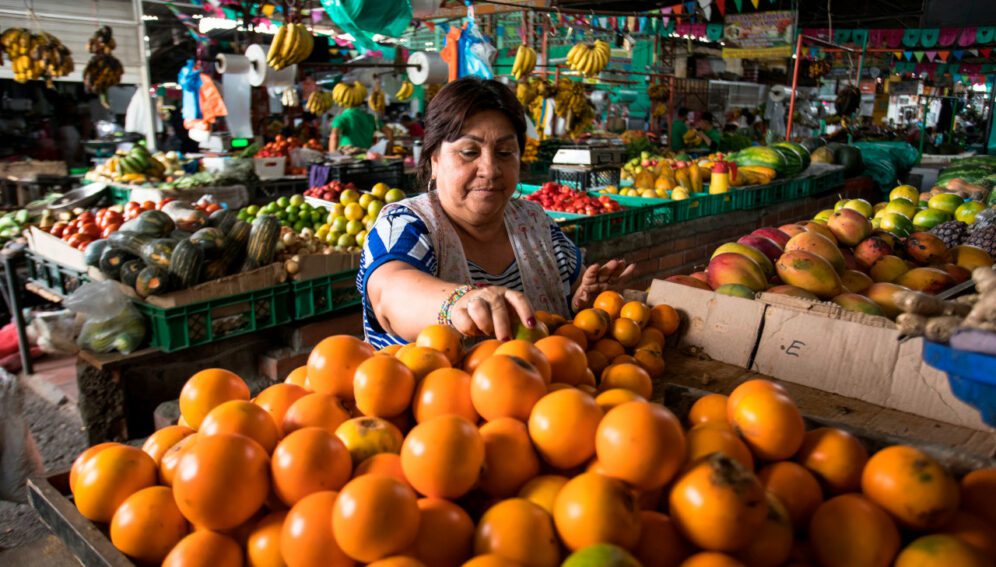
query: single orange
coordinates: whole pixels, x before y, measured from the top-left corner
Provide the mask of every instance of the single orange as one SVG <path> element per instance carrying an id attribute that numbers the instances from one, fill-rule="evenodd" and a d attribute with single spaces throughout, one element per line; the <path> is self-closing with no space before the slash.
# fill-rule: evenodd
<path id="1" fill-rule="evenodd" d="M 570 480 L 566 476 L 552 475 L 542 475 L 532 478 L 519 490 L 518 497 L 526 499 L 538 505 L 552 515 L 554 510 L 554 504 L 557 496 L 561 488 Z"/>
<path id="2" fill-rule="evenodd" d="M 456 368 L 444 368 L 433 371 L 417 384 L 412 402 L 412 407 L 416 421 L 420 423 L 437 416 L 450 414 L 462 417 L 476 424 L 480 418 L 475 409 L 471 397 L 471 375 L 464 371 Z"/>
<path id="3" fill-rule="evenodd" d="M 353 399 L 353 377 L 357 367 L 364 361 L 374 355 L 374 350 L 370 345 L 355 337 L 347 335 L 336 335 L 322 340 L 313 349 L 308 358 L 308 381 L 310 388 L 316 392 L 335 395 L 348 399 Z"/>
<path id="4" fill-rule="evenodd" d="M 471 399 L 476 410 L 486 421 L 504 417 L 513 417 L 525 423 L 534 404 L 546 394 L 546 383 L 534 366 L 522 358 L 504 355 L 494 355 L 479 366 L 472 376 L 471 389 Z"/>
<path id="5" fill-rule="evenodd" d="M 335 434 L 345 445 L 350 454 L 354 466 L 379 453 L 399 453 L 404 439 L 402 432 L 392 423 L 381 418 L 363 416 L 346 420 L 335 430 Z"/>
<path id="6" fill-rule="evenodd" d="M 142 563 L 160 564 L 173 547 L 189 533 L 189 525 L 177 506 L 170 487 L 153 486 L 138 491 L 127 498 L 115 511 L 109 529 L 111 542 L 116 548 L 132 558 Z"/>
<path id="7" fill-rule="evenodd" d="M 339 493 L 332 491 L 321 491 L 310 494 L 298 501 L 287 513 L 282 525 L 280 543 L 281 554 L 288 567 L 316 567 L 320 566 L 343 567 L 355 565 L 334 537 L 332 516 L 339 498 Z"/>
<path id="8" fill-rule="evenodd" d="M 647 326 L 642 331 L 642 335 L 637 347 L 638 348 L 645 345 L 655 344 L 662 348 L 666 342 L 666 337 L 657 327 Z"/>
<path id="9" fill-rule="evenodd" d="M 476 554 L 484 554 L 493 553 L 525 566 L 534 567 L 557 567 L 560 563 L 560 553 L 559 544 L 551 517 L 543 508 L 527 500 L 520 498 L 511 498 L 502 501 L 488 509 L 481 518 L 476 529 L 474 541 L 474 550 Z"/>
<path id="10" fill-rule="evenodd" d="M 390 356 L 395 356 L 396 354 L 404 345 L 398 344 L 392 344 L 388 345 L 377 351 L 377 354 L 389 355 Z"/>
<path id="11" fill-rule="evenodd" d="M 577 343 L 566 337 L 558 336 L 550 336 L 536 342 L 535 346 L 545 357 L 549 361 L 552 381 L 575 385 L 582 382 L 587 368 L 587 360 L 584 350 Z"/>
<path id="12" fill-rule="evenodd" d="M 490 421 L 480 427 L 480 436 L 484 443 L 485 456 L 479 484 L 480 488 L 487 494 L 496 498 L 507 498 L 515 495 L 524 484 L 539 473 L 540 461 L 532 444 L 525 424 L 512 418 L 507 417 Z"/>
<path id="13" fill-rule="evenodd" d="M 544 354 L 532 342 L 516 339 L 504 343 L 494 351 L 494 355 L 505 355 L 518 357 L 532 364 L 540 374 L 546 384 L 551 383 L 552 371 L 550 363 Z"/>
<path id="14" fill-rule="evenodd" d="M 693 427 L 686 433 L 687 447 L 687 461 L 690 465 L 703 457 L 716 452 L 721 452 L 736 460 L 748 470 L 753 471 L 754 467 L 754 459 L 749 449 L 739 437 L 731 430 L 726 428 L 712 427 L 708 424 L 704 424 Z"/>
<path id="15" fill-rule="evenodd" d="M 559 336 L 563 336 L 570 339 L 579 345 L 583 350 L 587 350 L 588 346 L 588 340 L 586 334 L 579 328 L 572 323 L 567 323 L 557 328 L 552 335 Z"/>
<path id="16" fill-rule="evenodd" d="M 282 567 L 286 564 L 281 553 L 281 544 L 283 525 L 288 513 L 286 510 L 279 510 L 270 513 L 260 519 L 251 530 L 247 540 L 246 547 L 247 563 L 254 567 Z"/>
<path id="17" fill-rule="evenodd" d="M 565 470 L 581 465 L 595 454 L 595 434 L 603 415 L 602 410 L 591 396 L 575 389 L 568 389 L 548 394 L 540 399 L 533 408 L 528 421 L 528 433 L 530 438 L 544 461 L 555 468 Z"/>
<path id="18" fill-rule="evenodd" d="M 280 383 L 271 386 L 263 390 L 252 402 L 257 405 L 269 413 L 282 435 L 282 427 L 285 415 L 290 406 L 299 399 L 309 394 L 308 390 L 300 386 L 289 383 Z"/>
<path id="19" fill-rule="evenodd" d="M 468 373 L 472 374 L 481 363 L 492 355 L 497 348 L 503 343 L 496 339 L 487 339 L 473 346 L 467 353 L 462 362 L 462 368 Z"/>
<path id="20" fill-rule="evenodd" d="M 406 365 L 413 372 L 416 383 L 433 371 L 442 368 L 448 368 L 452 366 L 445 354 L 432 348 L 409 344 L 401 348 L 396 354 L 396 358 Z"/>
<path id="21" fill-rule="evenodd" d="M 369 563 L 408 550 L 416 541 L 420 516 L 416 495 L 408 486 L 390 477 L 379 475 L 364 475 L 351 480 L 339 493 L 331 514 L 334 540 L 349 556 L 358 561 Z"/>
<path id="22" fill-rule="evenodd" d="M 410 484 L 405 476 L 402 468 L 400 455 L 392 453 L 378 453 L 368 458 L 354 468 L 353 474 L 353 478 L 367 474 L 377 474 L 390 476 L 410 486 Z"/>
<path id="23" fill-rule="evenodd" d="M 177 425 L 171 425 L 157 431 L 148 437 L 142 446 L 142 450 L 152 457 L 157 467 L 159 466 L 163 456 L 169 449 L 184 438 L 195 433 L 194 430 L 188 427 Z M 71 475 L 71 485 L 73 479 Z"/>
<path id="24" fill-rule="evenodd" d="M 639 348 L 634 352 L 633 357 L 639 366 L 646 370 L 651 377 L 656 378 L 661 377 L 664 373 L 666 366 L 665 360 L 662 354 L 659 350 L 651 348 Z"/>
<path id="25" fill-rule="evenodd" d="M 314 426 L 323 428 L 330 432 L 334 433 L 341 424 L 350 418 L 349 414 L 338 397 L 328 394 L 315 392 L 304 396 L 292 403 L 285 413 L 282 425 L 284 436 L 304 427 Z"/>
<path id="26" fill-rule="evenodd" d="M 231 537 L 209 530 L 197 530 L 184 537 L 169 553 L 163 562 L 161 567 L 243 567 L 243 555 L 240 545 Z"/>
<path id="27" fill-rule="evenodd" d="M 652 510 L 645 510 L 640 512 L 641 527 L 640 532 L 640 539 L 632 551 L 635 557 L 641 562 L 644 567 L 677 567 L 692 554 L 693 550 L 680 534 L 674 524 L 668 516 Z"/>
<path id="28" fill-rule="evenodd" d="M 680 323 L 680 318 L 676 310 L 668 304 L 660 304 L 651 308 L 649 326 L 659 331 L 665 336 L 670 336 L 676 332 Z"/>
<path id="29" fill-rule="evenodd" d="M 272 487 L 276 496 L 287 506 L 292 506 L 306 496 L 316 492 L 341 489 L 350 478 L 352 471 L 352 461 L 348 451 L 340 439 L 326 430 L 316 427 L 307 427 L 292 432 L 281 441 L 273 453 L 271 464 Z"/>
<path id="30" fill-rule="evenodd" d="M 226 433 L 244 436 L 257 442 L 267 454 L 271 454 L 280 437 L 280 432 L 271 415 L 265 410 L 252 402 L 241 400 L 232 400 L 221 404 L 211 410 L 204 419 L 199 430 L 203 437 Z"/>
<path id="31" fill-rule="evenodd" d="M 607 333 L 610 321 L 609 315 L 604 310 L 593 308 L 588 308 L 577 313 L 572 323 L 584 332 L 589 342 L 593 342 L 603 337 Z"/>
<path id="32" fill-rule="evenodd" d="M 607 313 L 610 318 L 614 319 L 619 317 L 620 312 L 626 301 L 620 293 L 610 290 L 606 290 L 599 294 L 593 303 L 592 307 L 600 309 Z"/>
<path id="33" fill-rule="evenodd" d="M 605 474 L 619 479 L 640 490 L 651 490 L 665 485 L 676 475 L 685 458 L 686 439 L 677 418 L 666 408 L 659 404 L 637 401 L 632 401 L 617 406 L 605 414 L 598 425 L 595 438 L 596 455 Z"/>
<path id="34" fill-rule="evenodd" d="M 592 350 L 601 353 L 608 360 L 612 360 L 618 356 L 625 355 L 626 351 L 622 344 L 613 338 L 603 338 L 595 342 L 592 347 Z"/>
<path id="35" fill-rule="evenodd" d="M 298 386 L 304 388 L 308 388 L 309 386 L 307 380 L 307 365 L 303 365 L 292 370 L 285 379 L 284 383 Z"/>
<path id="36" fill-rule="evenodd" d="M 434 324 L 423 329 L 418 335 L 416 339 L 416 345 L 419 346 L 432 348 L 444 354 L 447 358 L 451 365 L 457 365 L 463 356 L 463 347 L 462 345 L 463 335 L 452 326 L 446 325 Z"/>
<path id="37" fill-rule="evenodd" d="M 128 497 L 142 489 L 155 485 L 157 478 L 155 461 L 151 457 L 140 449 L 125 445 L 115 445 L 101 450 L 87 460 L 78 473 L 75 484 L 75 504 L 82 515 L 89 520 L 105 523 L 110 522 L 116 510 Z"/>
<path id="38" fill-rule="evenodd" d="M 727 415 L 726 411 L 727 407 L 728 397 L 723 394 L 708 394 L 696 400 L 689 411 L 688 418 L 689 425 L 692 426 L 707 422 L 712 422 L 727 423 Z"/>
<path id="39" fill-rule="evenodd" d="M 651 310 L 649 306 L 642 302 L 638 301 L 630 301 L 623 306 L 620 312 L 620 317 L 629 319 L 635 322 L 641 329 L 647 325 L 650 320 L 651 314 Z"/>
<path id="40" fill-rule="evenodd" d="M 767 465 L 758 472 L 758 478 L 766 490 L 776 496 L 785 507 L 795 529 L 802 531 L 808 526 L 811 516 L 824 500 L 821 488 L 817 480 L 807 469 L 791 461 L 782 461 Z"/>
<path id="41" fill-rule="evenodd" d="M 414 427 L 405 439 L 400 452 L 402 468 L 411 485 L 420 493 L 427 496 L 454 499 L 466 494 L 478 481 L 485 458 L 485 444 L 480 432 L 473 424 L 458 416 L 444 415 L 429 420 Z"/>
<path id="42" fill-rule="evenodd" d="M 371 357 L 358 366 L 354 375 L 354 395 L 357 407 L 364 415 L 388 418 L 396 416 L 404 412 L 410 405 L 415 386 L 415 379 L 413 373 L 404 363 L 393 357 Z"/>
<path id="43" fill-rule="evenodd" d="M 423 498 L 418 500 L 419 516 L 418 533 L 413 547 L 414 555 L 429 566 L 450 567 L 458 567 L 470 558 L 473 552 L 474 522 L 462 508 L 448 500 L 436 498 Z"/>
<path id="44" fill-rule="evenodd" d="M 632 401 L 647 401 L 631 390 L 620 388 L 613 388 L 599 393 L 595 400 L 596 403 L 602 410 L 604 414 L 620 404 Z"/>
<path id="45" fill-rule="evenodd" d="M 599 390 L 604 391 L 616 388 L 629 389 L 645 399 L 650 399 L 653 391 L 653 386 L 651 378 L 648 372 L 638 365 L 629 363 L 614 364 L 606 368 L 602 373 L 599 385 Z"/>
<path id="46" fill-rule="evenodd" d="M 612 543 L 628 549 L 632 547 L 639 539 L 640 518 L 634 494 L 622 481 L 587 471 L 571 479 L 561 488 L 555 500 L 553 517 L 558 534 L 565 545 L 573 551 L 598 543 Z"/>
<path id="47" fill-rule="evenodd" d="M 195 374 L 184 384 L 179 397 L 179 404 L 181 415 L 190 426 L 195 430 L 199 428 L 204 417 L 215 407 L 226 401 L 235 400 L 250 400 L 250 392 L 248 387 L 241 377 L 229 371 L 222 369 L 213 368 L 200 371 Z"/>
<path id="48" fill-rule="evenodd" d="M 641 329 L 637 323 L 632 320 L 625 318 L 613 320 L 610 335 L 624 347 L 629 348 L 635 347 L 639 342 L 642 337 Z"/>
<path id="49" fill-rule="evenodd" d="M 596 376 L 600 376 L 604 369 L 608 367 L 610 363 L 610 359 L 601 352 L 593 350 L 586 351 L 586 356 L 588 367 Z"/>

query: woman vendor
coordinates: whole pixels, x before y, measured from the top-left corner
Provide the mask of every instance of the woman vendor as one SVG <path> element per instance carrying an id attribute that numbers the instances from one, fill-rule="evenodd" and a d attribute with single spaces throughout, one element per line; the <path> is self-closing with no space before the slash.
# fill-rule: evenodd
<path id="1" fill-rule="evenodd" d="M 536 324 L 534 311 L 541 310 L 566 316 L 590 306 L 599 292 L 626 284 L 635 267 L 619 259 L 583 267 L 580 251 L 536 203 L 513 198 L 517 186 L 526 130 L 524 111 L 512 91 L 498 81 L 466 78 L 449 83 L 438 92 L 427 109 L 423 152 L 418 165 L 420 182 L 428 184 L 429 192 L 385 207 L 366 239 L 357 280 L 363 298 L 365 337 L 376 348 L 412 341 L 423 328 L 436 323 L 450 324 L 466 336 L 493 336 L 503 341 L 513 338 L 518 321 L 531 328 Z"/>

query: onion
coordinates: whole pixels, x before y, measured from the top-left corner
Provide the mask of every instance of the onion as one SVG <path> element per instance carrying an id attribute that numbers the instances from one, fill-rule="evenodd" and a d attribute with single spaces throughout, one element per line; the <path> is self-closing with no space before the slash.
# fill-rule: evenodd
<path id="1" fill-rule="evenodd" d="M 300 268 L 298 260 L 296 260 L 297 256 L 296 256 L 291 259 L 285 262 L 285 268 L 288 273 L 292 275 L 297 274 Z"/>

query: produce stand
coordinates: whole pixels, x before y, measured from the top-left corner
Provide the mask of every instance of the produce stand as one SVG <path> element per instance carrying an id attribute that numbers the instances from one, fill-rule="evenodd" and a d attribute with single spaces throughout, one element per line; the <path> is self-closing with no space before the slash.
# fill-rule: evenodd
<path id="1" fill-rule="evenodd" d="M 249 202 L 255 204 L 264 203 L 284 196 L 288 197 L 295 194 L 299 194 L 308 188 L 308 177 L 305 175 L 290 175 L 271 179 L 257 179 L 247 184 L 249 198 Z"/>
<path id="2" fill-rule="evenodd" d="M 130 184 L 108 183 L 108 190 L 112 204 L 122 204 L 132 201 L 157 201 L 169 197 L 179 200 L 193 202 L 209 194 L 218 204 L 234 209 L 248 205 L 253 194 L 247 185 L 235 185 L 211 187 L 200 187 L 181 190 L 168 190 L 155 187 L 128 185 Z"/>

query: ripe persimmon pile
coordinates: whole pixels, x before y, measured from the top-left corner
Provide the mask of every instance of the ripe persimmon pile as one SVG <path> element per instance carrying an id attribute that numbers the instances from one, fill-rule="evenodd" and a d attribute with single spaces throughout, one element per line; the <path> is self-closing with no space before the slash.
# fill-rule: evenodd
<path id="1" fill-rule="evenodd" d="M 109 442 L 86 449 L 71 466 L 70 485 L 79 513 L 106 528 L 113 545 L 137 563 L 176 566 L 418 566 L 439 567 L 734 566 L 919 566 L 984 567 L 996 556 L 996 469 L 977 470 L 957 480 L 930 455 L 912 446 L 893 445 L 870 455 L 859 439 L 845 430 L 825 427 L 809 430 L 788 391 L 771 381 L 749 380 L 726 395 L 710 394 L 696 400 L 684 423 L 654 396 L 654 380 L 664 372 L 663 342 L 678 329 L 678 314 L 666 304 L 651 307 L 608 292 L 569 322 L 545 313 L 530 340 L 484 341 L 464 352 L 463 339 L 452 327 L 428 326 L 412 344 L 377 351 L 354 336 L 332 336 L 317 344 L 303 367 L 252 397 L 244 380 L 225 369 L 206 369 L 192 376 L 181 390 L 179 423 L 154 432 L 141 448 Z"/>

